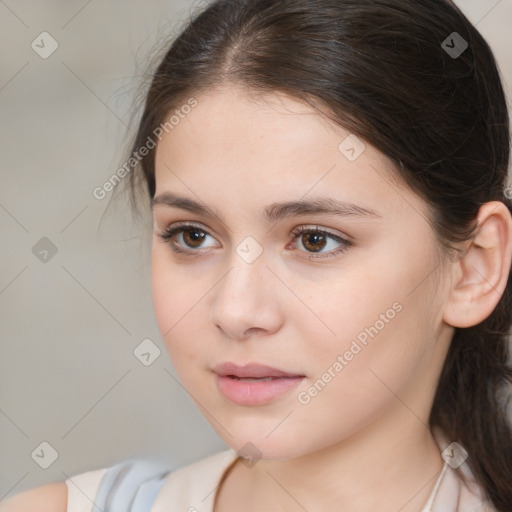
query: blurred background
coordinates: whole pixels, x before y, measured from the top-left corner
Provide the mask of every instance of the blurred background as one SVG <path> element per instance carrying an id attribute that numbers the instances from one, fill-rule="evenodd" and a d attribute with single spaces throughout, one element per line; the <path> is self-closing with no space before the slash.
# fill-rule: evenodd
<path id="1" fill-rule="evenodd" d="M 177 380 L 154 319 L 151 298 L 149 256 L 150 225 L 132 218 L 127 197 L 117 196 L 106 210 L 113 193 L 94 194 L 122 165 L 130 135 L 135 101 L 144 83 L 144 73 L 161 43 L 174 36 L 188 17 L 208 2 L 180 0 L 0 0 L 0 260 L 0 500 L 24 490 L 135 457 L 153 458 L 174 468 L 226 448 L 194 405 Z M 496 55 L 510 102 L 512 87 L 512 0 L 457 0 L 457 4 L 482 33 Z"/>

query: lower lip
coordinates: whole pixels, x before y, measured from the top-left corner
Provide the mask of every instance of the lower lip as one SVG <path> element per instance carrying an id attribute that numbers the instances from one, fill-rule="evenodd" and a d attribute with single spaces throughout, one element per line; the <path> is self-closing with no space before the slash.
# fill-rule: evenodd
<path id="1" fill-rule="evenodd" d="M 216 375 L 217 384 L 221 392 L 227 399 L 239 405 L 258 405 L 268 403 L 277 397 L 289 391 L 297 386 L 305 377 L 285 377 L 277 378 L 267 381 L 248 381 L 243 379 L 239 380 L 224 376 Z"/>

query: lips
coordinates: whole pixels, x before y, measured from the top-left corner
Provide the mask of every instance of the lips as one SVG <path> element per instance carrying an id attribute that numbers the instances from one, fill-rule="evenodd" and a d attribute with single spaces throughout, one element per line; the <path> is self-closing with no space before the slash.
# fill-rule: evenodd
<path id="1" fill-rule="evenodd" d="M 271 402 L 276 398 L 295 388 L 305 377 L 304 375 L 287 372 L 276 368 L 258 364 L 251 364 L 240 366 L 230 362 L 226 362 L 216 366 L 214 370 L 219 391 L 223 394 L 225 398 L 238 405 L 261 405 Z"/>
<path id="2" fill-rule="evenodd" d="M 304 377 L 304 375 L 286 372 L 272 367 L 258 364 L 249 364 L 244 366 L 240 366 L 230 362 L 226 362 L 218 365 L 214 369 L 215 373 L 221 376 L 226 376 L 241 379 L 264 379 L 279 378 Z"/>

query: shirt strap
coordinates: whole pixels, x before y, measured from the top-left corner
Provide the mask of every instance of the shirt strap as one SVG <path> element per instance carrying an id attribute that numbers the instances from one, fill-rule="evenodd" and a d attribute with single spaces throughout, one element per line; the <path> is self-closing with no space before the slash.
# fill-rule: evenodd
<path id="1" fill-rule="evenodd" d="M 131 459 L 107 468 L 103 471 L 89 510 L 93 512 L 148 512 L 151 506 L 165 481 L 166 477 L 171 471 L 168 464 L 144 459 Z"/>

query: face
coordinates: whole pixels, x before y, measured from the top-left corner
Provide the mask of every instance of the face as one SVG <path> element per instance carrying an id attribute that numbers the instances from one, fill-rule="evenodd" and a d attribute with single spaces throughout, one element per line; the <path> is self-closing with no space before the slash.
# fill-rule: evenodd
<path id="1" fill-rule="evenodd" d="M 180 381 L 221 438 L 237 451 L 249 446 L 268 460 L 301 456 L 342 442 L 363 429 L 398 420 L 397 395 L 426 422 L 442 358 L 442 306 L 446 290 L 436 281 L 436 241 L 428 223 L 426 203 L 392 177 L 389 161 L 370 144 L 356 138 L 303 103 L 277 92 L 256 98 L 231 85 L 197 96 L 197 105 L 163 137 L 156 150 L 156 190 L 153 208 L 154 229 L 151 263 L 153 304 L 160 331 Z"/>

